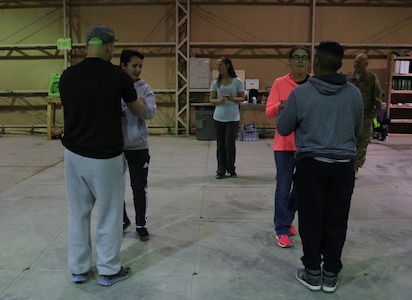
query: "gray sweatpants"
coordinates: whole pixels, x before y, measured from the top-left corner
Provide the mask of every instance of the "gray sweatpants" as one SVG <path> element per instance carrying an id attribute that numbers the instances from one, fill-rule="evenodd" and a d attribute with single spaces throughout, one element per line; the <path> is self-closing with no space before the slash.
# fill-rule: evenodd
<path id="1" fill-rule="evenodd" d="M 66 191 L 69 211 L 68 216 L 68 235 L 69 239 L 68 254 L 68 263 L 70 271 L 74 274 L 80 274 L 89 271 L 92 266 L 91 219 L 92 210 L 96 201 L 98 208 L 96 234 L 97 269 L 100 275 L 112 275 L 118 273 L 121 267 L 120 254 L 120 248 L 122 240 L 122 229 L 123 207 L 125 188 L 125 173 L 127 169 L 127 164 L 123 154 L 109 159 L 94 159 L 78 155 L 66 149 L 65 154 L 65 173 Z"/>

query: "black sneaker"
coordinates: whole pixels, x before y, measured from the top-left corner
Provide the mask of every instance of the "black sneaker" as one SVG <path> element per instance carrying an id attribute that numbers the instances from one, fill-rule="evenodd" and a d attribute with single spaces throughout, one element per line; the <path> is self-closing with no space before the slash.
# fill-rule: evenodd
<path id="1" fill-rule="evenodd" d="M 324 292 L 331 293 L 335 292 L 337 288 L 338 282 L 338 277 L 336 273 L 332 273 L 327 271 L 323 271 L 322 276 L 322 289 Z"/>
<path id="2" fill-rule="evenodd" d="M 225 178 L 225 174 L 218 174 L 214 177 L 217 179 L 221 179 Z"/>
<path id="3" fill-rule="evenodd" d="M 302 268 L 297 270 L 295 274 L 297 280 L 303 285 L 309 289 L 313 291 L 320 291 L 322 287 L 321 284 L 321 274 L 320 270 L 308 271 Z"/>
<path id="4" fill-rule="evenodd" d="M 100 275 L 100 276 L 97 282 L 101 285 L 104 286 L 110 286 L 118 282 L 125 280 L 131 276 L 131 269 L 128 267 L 121 267 L 119 272 L 117 274 L 111 275 Z"/>
<path id="5" fill-rule="evenodd" d="M 141 241 L 148 241 L 150 239 L 148 231 L 145 227 L 138 227 L 140 228 L 136 228 L 137 235 L 138 235 Z"/>
<path id="6" fill-rule="evenodd" d="M 128 220 L 125 222 L 124 220 L 123 225 L 123 231 L 126 231 L 127 229 L 131 224 L 130 220 Z"/>
<path id="7" fill-rule="evenodd" d="M 237 178 L 237 174 L 234 172 L 232 173 L 230 173 L 228 177 L 233 178 Z"/>

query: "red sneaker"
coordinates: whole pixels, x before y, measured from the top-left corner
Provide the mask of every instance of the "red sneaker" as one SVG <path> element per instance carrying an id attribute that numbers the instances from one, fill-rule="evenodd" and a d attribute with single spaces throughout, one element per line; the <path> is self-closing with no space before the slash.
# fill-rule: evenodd
<path id="1" fill-rule="evenodd" d="M 276 235 L 276 237 L 278 241 L 278 245 L 283 248 L 288 248 L 293 246 L 292 242 L 288 236 L 289 235 L 285 234 L 283 235 Z"/>
<path id="2" fill-rule="evenodd" d="M 297 232 L 296 228 L 291 224 L 288 231 L 288 235 L 291 236 L 295 236 Z"/>

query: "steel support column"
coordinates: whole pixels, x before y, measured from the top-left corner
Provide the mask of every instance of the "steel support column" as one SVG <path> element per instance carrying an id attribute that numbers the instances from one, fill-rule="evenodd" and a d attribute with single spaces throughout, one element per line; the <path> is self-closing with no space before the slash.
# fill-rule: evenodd
<path id="1" fill-rule="evenodd" d="M 190 135 L 189 124 L 189 114 L 190 112 L 188 75 L 189 77 L 189 48 L 190 26 L 190 0 L 176 0 L 176 49 L 175 53 L 176 57 L 176 80 L 175 109 L 176 109 L 175 132 L 176 136 L 180 133 L 187 135 Z"/>

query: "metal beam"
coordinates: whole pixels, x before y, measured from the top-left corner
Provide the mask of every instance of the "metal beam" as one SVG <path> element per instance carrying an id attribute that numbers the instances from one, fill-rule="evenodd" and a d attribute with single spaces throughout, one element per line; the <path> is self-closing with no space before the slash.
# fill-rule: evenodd
<path id="1" fill-rule="evenodd" d="M 149 0 L 128 0 L 130 1 L 121 0 L 73 0 L 69 2 L 66 0 L 68 6 L 76 7 L 85 6 L 114 6 L 147 5 L 157 5 L 174 4 L 174 1 L 166 0 L 155 0 L 157 1 Z M 22 0 L 2 0 L 0 3 L 0 9 L 30 8 L 58 7 L 62 6 L 61 5 L 61 0 L 28 1 Z"/>
<path id="2" fill-rule="evenodd" d="M 252 58 L 256 59 L 277 58 L 286 58 L 291 47 L 298 45 L 306 46 L 310 48 L 312 47 L 312 43 L 308 42 L 304 43 L 288 42 L 280 43 L 244 43 L 218 43 L 211 42 L 207 43 L 190 43 L 190 48 L 192 52 L 194 48 L 198 56 L 214 58 L 220 57 L 222 55 L 239 58 Z M 371 58 L 387 58 L 388 53 L 392 50 L 407 49 L 412 51 L 412 44 L 371 44 L 349 43 L 341 43 L 348 54 L 348 50 L 368 52 L 368 56 Z M 315 40 L 313 44 L 313 49 L 316 49 L 317 45 Z"/>
<path id="3" fill-rule="evenodd" d="M 5 9 L 26 8 L 30 8 L 51 7 L 60 7 L 61 5 L 61 0 L 55 0 L 35 1 L 19 1 L 15 0 L 15 1 L 2 0 L 1 2 L 0 0 L 0 9 Z"/>
<path id="4" fill-rule="evenodd" d="M 189 122 L 190 106 L 189 99 L 189 58 L 190 52 L 189 48 L 190 26 L 190 0 L 176 0 L 176 49 L 175 53 L 176 57 L 176 74 L 175 111 L 176 115 L 175 126 L 175 134 L 177 135 L 181 132 L 187 135 L 190 133 Z"/>
<path id="5" fill-rule="evenodd" d="M 287 56 L 287 52 L 293 45 L 301 45 L 311 47 L 312 43 L 308 42 L 303 43 L 289 42 L 205 42 L 188 42 L 191 50 L 196 49 L 198 54 L 208 57 L 215 58 L 223 54 L 228 56 L 249 58 L 253 57 L 257 59 L 264 58 L 283 57 Z M 26 44 L 24 45 L 0 45 L 0 60 L 43 59 L 59 59 L 64 58 L 64 51 L 58 50 L 56 44 Z M 151 43 L 125 42 L 125 43 L 115 43 L 115 56 L 120 55 L 121 50 L 128 47 L 143 48 L 147 57 L 171 57 L 175 56 L 179 47 L 174 42 L 160 43 Z M 408 49 L 412 51 L 412 44 L 376 44 L 354 43 L 341 43 L 345 48 L 354 50 L 358 49 L 367 50 L 378 55 L 386 55 L 388 50 Z M 85 56 L 85 44 L 81 43 L 74 43 L 73 48 L 70 52 L 71 57 L 76 58 L 80 58 Z M 179 53 L 184 56 L 183 62 L 187 64 L 188 58 L 184 53 L 180 48 Z M 183 43 L 183 48 L 187 45 Z M 316 47 L 316 42 L 313 46 Z"/>
<path id="6" fill-rule="evenodd" d="M 0 43 L 0 60 L 29 59 L 59 59 L 64 58 L 64 50 L 58 50 L 56 44 L 29 44 L 1 45 Z M 175 43 L 173 42 L 162 43 L 154 42 L 141 43 L 137 42 L 132 42 L 126 43 L 115 43 L 115 55 L 120 54 L 121 50 L 126 47 L 145 48 L 145 55 L 148 57 L 170 57 L 174 56 L 175 50 Z M 86 53 L 84 43 L 72 43 L 72 50 L 68 51 L 68 55 L 73 58 L 84 57 Z M 71 62 L 69 58 L 67 62 Z"/>
<path id="7" fill-rule="evenodd" d="M 312 0 L 191 0 L 191 5 L 251 5 L 286 6 L 311 6 Z M 375 7 L 412 7 L 412 1 L 408 0 L 316 0 L 316 6 L 342 6 Z M 176 1 L 166 0 L 84 0 L 72 0 L 67 4 L 72 7 L 89 6 L 123 6 L 146 5 L 164 5 L 168 4 L 173 5 Z M 19 0 L 2 0 L 0 3 L 0 9 L 28 8 L 51 7 L 57 7 L 61 6 L 61 0 L 55 0 L 31 1 Z"/>

